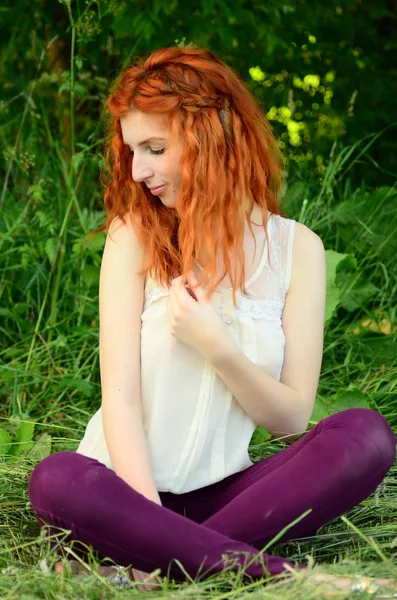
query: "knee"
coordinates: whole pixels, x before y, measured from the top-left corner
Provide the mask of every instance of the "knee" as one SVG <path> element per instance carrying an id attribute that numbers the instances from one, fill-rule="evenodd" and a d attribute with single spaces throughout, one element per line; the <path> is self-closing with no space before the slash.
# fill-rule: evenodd
<path id="1" fill-rule="evenodd" d="M 78 472 L 85 457 L 74 452 L 70 451 L 63 451 L 51 455 L 42 460 L 34 469 L 29 480 L 29 496 L 32 507 L 38 513 L 43 511 L 47 513 L 52 513 L 60 501 L 65 501 L 65 499 L 70 493 L 73 487 L 73 480 Z"/>
<path id="2" fill-rule="evenodd" d="M 364 408 L 351 408 L 331 416 L 326 419 L 331 427 L 335 426 L 346 431 L 347 440 L 350 436 L 359 437 L 361 441 L 360 447 L 362 450 L 362 459 L 367 461 L 373 464 L 374 459 L 380 469 L 384 469 L 385 473 L 390 469 L 394 462 L 396 454 L 396 436 L 385 418 L 379 412 Z"/>

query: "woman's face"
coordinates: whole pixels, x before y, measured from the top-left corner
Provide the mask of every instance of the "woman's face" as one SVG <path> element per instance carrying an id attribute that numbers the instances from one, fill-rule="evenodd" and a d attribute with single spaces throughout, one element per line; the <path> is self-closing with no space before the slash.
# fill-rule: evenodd
<path id="1" fill-rule="evenodd" d="M 159 197 L 165 206 L 175 208 L 177 195 L 180 185 L 180 176 L 179 167 L 183 149 L 182 141 L 172 142 L 165 115 L 154 113 L 145 113 L 134 109 L 120 119 L 122 134 L 124 143 L 129 146 L 132 152 L 132 177 L 134 181 L 143 183 L 150 189 L 151 193 Z"/>

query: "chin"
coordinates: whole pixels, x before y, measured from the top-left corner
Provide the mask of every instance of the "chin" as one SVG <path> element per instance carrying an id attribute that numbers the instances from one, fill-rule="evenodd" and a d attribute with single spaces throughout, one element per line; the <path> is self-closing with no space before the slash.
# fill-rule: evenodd
<path id="1" fill-rule="evenodd" d="M 160 196 L 160 198 L 164 205 L 170 208 L 176 208 L 176 204 L 175 199 L 167 199 L 166 195 L 165 197 Z"/>

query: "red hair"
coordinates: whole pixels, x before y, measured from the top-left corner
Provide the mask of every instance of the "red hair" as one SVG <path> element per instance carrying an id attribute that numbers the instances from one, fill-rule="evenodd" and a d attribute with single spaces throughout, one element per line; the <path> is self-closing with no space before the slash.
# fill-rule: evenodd
<path id="1" fill-rule="evenodd" d="M 282 156 L 268 120 L 247 87 L 234 72 L 209 50 L 189 47 L 185 48 L 172 47 L 158 50 L 122 73 L 108 101 L 109 135 L 105 154 L 111 174 L 104 198 L 108 218 L 100 231 L 108 228 L 115 215 L 123 219 L 128 212 L 135 227 L 138 221 L 137 234 L 148 258 L 148 263 L 140 273 L 145 274 L 153 268 L 155 278 L 163 285 L 170 285 L 172 279 L 192 269 L 193 261 L 200 256 L 200 248 L 204 248 L 208 257 L 199 283 L 210 281 L 209 292 L 210 297 L 224 276 L 229 276 L 235 290 L 239 287 L 246 293 L 243 242 L 247 218 L 252 233 L 250 218 L 255 200 L 263 211 L 263 224 L 267 235 L 267 211 L 283 215 L 276 200 L 282 181 L 281 172 Z M 176 208 L 167 207 L 142 183 L 135 183 L 132 178 L 132 156 L 122 137 L 119 119 L 133 109 L 166 115 L 172 136 L 181 136 L 184 146 L 180 167 L 181 183 L 176 202 Z M 216 281 L 216 256 L 222 247 L 225 269 L 222 277 Z M 233 271 L 230 256 L 237 256 L 238 274 Z M 251 202 L 248 218 L 245 206 L 246 198 Z M 232 299 L 236 305 L 235 291 Z"/>

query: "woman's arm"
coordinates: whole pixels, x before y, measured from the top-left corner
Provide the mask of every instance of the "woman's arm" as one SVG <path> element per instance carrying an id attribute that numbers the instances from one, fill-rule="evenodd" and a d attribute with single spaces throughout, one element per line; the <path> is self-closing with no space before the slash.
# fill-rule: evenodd
<path id="1" fill-rule="evenodd" d="M 147 442 L 143 426 L 141 391 L 140 343 L 141 318 L 144 294 L 144 276 L 137 274 L 142 265 L 143 253 L 130 219 L 126 216 L 126 225 L 118 218 L 112 222 L 106 241 L 101 267 L 99 294 L 100 332 L 100 362 L 102 397 L 102 409 L 104 433 L 113 468 L 119 476 L 138 492 L 155 502 L 161 504 L 160 498 L 153 479 Z"/>
<path id="2" fill-rule="evenodd" d="M 312 413 L 318 385 L 322 360 L 326 289 L 326 272 L 324 247 L 320 238 L 306 226 L 296 223 L 296 228 L 293 247 L 292 275 L 282 317 L 282 321 L 285 338 L 285 355 L 280 381 L 275 380 L 260 367 L 248 359 L 235 344 L 226 343 L 220 344 L 211 362 L 215 369 L 247 414 L 258 424 L 278 436 L 297 434 L 305 431 Z"/>

